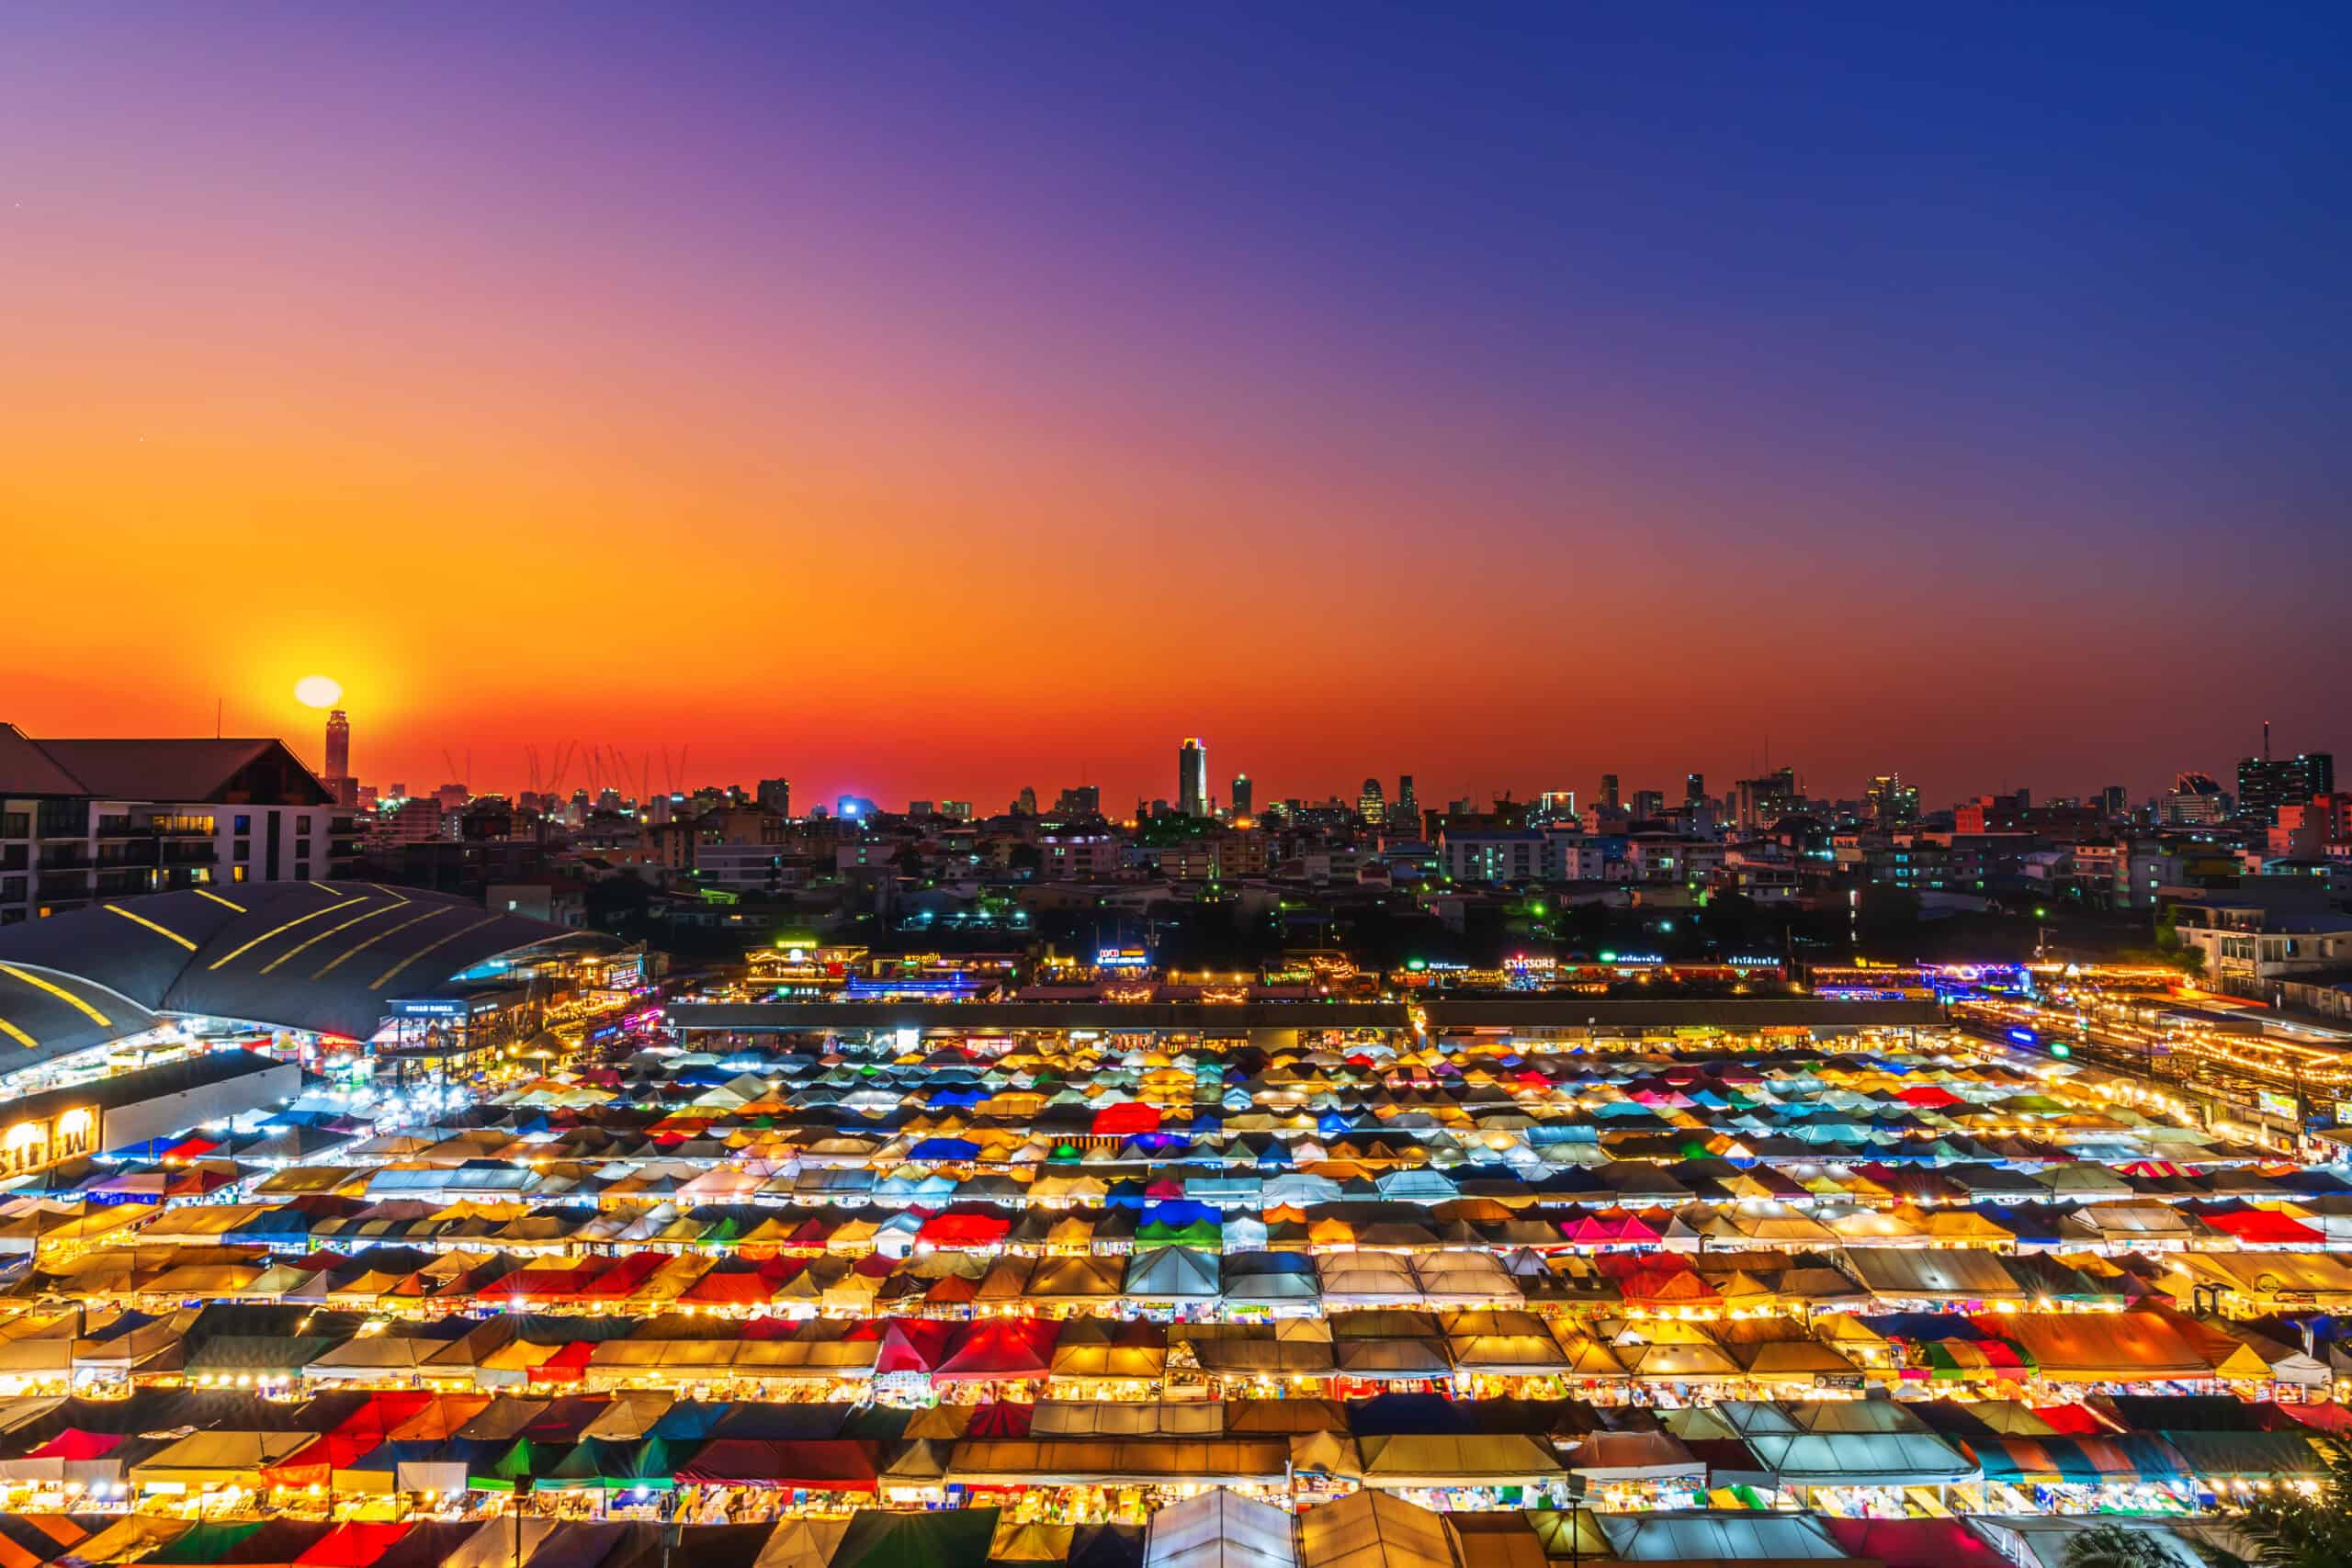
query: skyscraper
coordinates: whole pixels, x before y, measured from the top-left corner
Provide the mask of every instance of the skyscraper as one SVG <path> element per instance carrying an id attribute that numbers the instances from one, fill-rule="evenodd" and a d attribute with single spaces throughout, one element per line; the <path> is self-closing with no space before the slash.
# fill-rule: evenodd
<path id="1" fill-rule="evenodd" d="M 1238 818 L 1253 817 L 1254 795 L 1252 781 L 1248 773 L 1238 773 L 1232 779 L 1230 797 L 1232 814 Z"/>
<path id="2" fill-rule="evenodd" d="M 2237 766 L 2237 811 L 2240 818 L 2266 825 L 2277 825 L 2279 806 L 2309 803 L 2314 796 L 2334 792 L 2333 756 L 2328 752 L 2309 752 L 2287 759 L 2245 757 Z"/>
<path id="3" fill-rule="evenodd" d="M 1419 829 L 1419 819 L 1413 774 L 1399 774 L 1396 805 L 1397 816 L 1417 833 Z"/>
<path id="4" fill-rule="evenodd" d="M 1034 786 L 1022 786 L 1012 807 L 1013 816 L 1023 818 L 1034 818 L 1038 815 L 1037 797 Z"/>
<path id="5" fill-rule="evenodd" d="M 1631 816 L 1635 822 L 1656 822 L 1664 817 L 1664 792 L 1650 790 L 1637 790 L 1632 795 Z"/>
<path id="6" fill-rule="evenodd" d="M 791 784 L 787 777 L 759 780 L 756 797 L 760 805 L 774 812 L 776 816 L 786 818 L 790 816 Z"/>
<path id="7" fill-rule="evenodd" d="M 1367 777 L 1363 782 L 1359 801 L 1359 815 L 1363 820 L 1371 825 L 1382 825 L 1385 821 L 1386 813 L 1385 795 L 1381 784 L 1377 778 Z"/>
<path id="8" fill-rule="evenodd" d="M 1919 813 L 1919 793 L 1917 786 L 1903 784 L 1898 772 L 1874 777 L 1866 794 L 1871 818 L 1880 826 L 1897 826 L 1917 822 Z"/>
<path id="9" fill-rule="evenodd" d="M 1706 798 L 1703 773 L 1693 772 L 1686 774 L 1686 788 L 1685 804 L 1699 804 Z"/>
<path id="10" fill-rule="evenodd" d="M 1601 776 L 1600 790 L 1600 803 L 1606 810 L 1616 811 L 1620 806 L 1620 777 L 1614 773 L 1605 773 Z"/>
<path id="11" fill-rule="evenodd" d="M 1200 738 L 1186 738 L 1180 748 L 1179 767 L 1178 811 L 1184 816 L 1197 818 L 1208 815 L 1205 744 Z"/>
<path id="12" fill-rule="evenodd" d="M 345 711 L 338 708 L 331 711 L 325 724 L 324 745 L 324 773 L 322 783 L 334 795 L 337 804 L 346 807 L 356 806 L 357 795 L 356 781 L 352 775 L 349 760 L 350 726 Z"/>

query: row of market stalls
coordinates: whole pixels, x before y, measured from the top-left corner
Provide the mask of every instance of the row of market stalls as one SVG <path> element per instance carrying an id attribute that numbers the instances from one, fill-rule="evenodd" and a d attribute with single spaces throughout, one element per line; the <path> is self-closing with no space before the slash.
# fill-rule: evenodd
<path id="1" fill-rule="evenodd" d="M 527 1517 L 478 1521 L 200 1521 L 61 1513 L 0 1517 L 0 1557 L 12 1568 L 147 1563 L 174 1568 L 650 1568 L 682 1560 L 705 1568 L 1549 1568 L 1550 1563 L 1795 1562 L 1873 1563 L 1879 1568 L 2065 1568 L 2070 1545 L 2093 1520 L 2067 1516 L 1973 1516 L 1935 1519 L 1846 1518 L 1806 1512 L 1698 1509 L 1613 1516 L 1553 1508 L 1450 1514 L 1423 1508 L 1387 1493 L 1361 1493 L 1292 1515 L 1219 1487 L 1167 1506 L 1147 1523 L 1037 1521 L 999 1506 L 919 1512 L 875 1509 L 754 1523 L 715 1525 Z M 2225 1524 L 2132 1518 L 2124 1526 L 2146 1545 L 2151 1563 L 2203 1568 L 2203 1546 L 2245 1547 Z"/>
<path id="2" fill-rule="evenodd" d="M 962 1033 L 911 1042 L 888 1032 L 689 1053 L 643 1053 L 625 1067 L 563 1073 L 500 1091 L 481 1123 L 349 1139 L 341 1157 L 372 1168 L 408 1159 L 443 1168 L 478 1159 L 537 1165 L 539 1180 L 594 1195 L 630 1196 L 663 1180 L 675 1161 L 693 1176 L 730 1158 L 863 1169 L 887 1183 L 903 1168 L 972 1164 L 1013 1174 L 1136 1163 L 1206 1167 L 1262 1178 L 1332 1160 L 1380 1170 L 1442 1168 L 1498 1156 L 1551 1165 L 1672 1161 L 1692 1147 L 1770 1166 L 1831 1157 L 1894 1164 L 2098 1162 L 2114 1171 L 2098 1190 L 2115 1196 L 2245 1195 L 2233 1179 L 2209 1169 L 2260 1165 L 2264 1151 L 2177 1124 L 2053 1063 L 2030 1071 L 1950 1037 L 1882 1037 L 1840 1053 L 1802 1041 L 1721 1055 L 1658 1045 L 1604 1051 L 1497 1040 L 1359 1041 L 1299 1052 L 1203 1044 L 1171 1053 L 1148 1042 L 1098 1038 L 1054 1042 Z M 255 1134 L 201 1134 L 119 1154 L 252 1163 L 321 1158 L 325 1141 L 357 1132 L 327 1122 L 338 1107 L 327 1100 Z M 1922 1198 L 1970 1189 L 1927 1184 Z"/>
<path id="3" fill-rule="evenodd" d="M 2048 1311 L 1932 1296 L 1912 1277 L 1892 1310 L 1859 1285 L 1815 1286 L 1821 1264 L 1773 1270 L 1754 1258 L 1723 1274 L 1644 1272 L 1623 1282 L 1640 1295 L 1573 1314 L 1513 1308 L 1373 1306 L 1230 1322 L 1112 1315 L 1129 1297 L 1094 1297 L 1102 1314 L 1046 1315 L 1027 1298 L 982 1298 L 988 1273 L 955 1271 L 938 1258 L 924 1291 L 901 1295 L 906 1315 L 740 1313 L 741 1302 L 648 1303 L 643 1312 L 561 1312 L 523 1292 L 458 1291 L 445 1312 L 386 1315 L 387 1300 L 417 1306 L 390 1268 L 369 1279 L 367 1297 L 108 1306 L 104 1290 L 60 1305 L 24 1303 L 0 1323 L 0 1388 L 30 1393 L 159 1382 L 292 1388 L 322 1384 L 460 1387 L 720 1387 L 909 1399 L 963 1396 L 959 1384 L 1021 1384 L 1127 1400 L 1176 1393 L 1204 1399 L 1285 1388 L 1421 1384 L 1468 1396 L 1571 1390 L 1695 1394 L 1751 1387 L 1903 1388 L 1924 1393 L 1976 1382 L 2100 1384 L 2154 1381 L 2323 1392 L 2345 1371 L 2346 1347 L 2324 1314 L 2224 1318 L 2186 1313 L 2154 1292 L 2125 1304 L 2122 1272 L 2095 1289 L 2110 1311 Z M 1806 1289 L 1842 1289 L 1855 1311 L 1806 1310 Z M 152 1288 L 120 1292 L 134 1303 L 171 1299 Z M 1700 1291 L 1712 1304 L 1744 1303 L 1694 1316 Z"/>
<path id="4" fill-rule="evenodd" d="M 683 1195 L 590 1207 L 562 1197 L 450 1196 L 447 1180 L 469 1170 L 391 1173 L 431 1178 L 430 1196 L 371 1196 L 383 1179 L 334 1167 L 299 1167 L 262 1180 L 248 1202 L 220 1188 L 169 1209 L 94 1195 L 12 1201 L 1 1215 L 23 1255 L 64 1249 L 127 1225 L 149 1241 L 345 1248 L 389 1240 L 424 1246 L 582 1250 L 647 1245 L 679 1249 L 894 1252 L 944 1247 L 1058 1254 L 1184 1245 L 1211 1250 L 1695 1249 L 1713 1244 L 1998 1250 L 2322 1251 L 2352 1247 L 2352 1194 L 2196 1201 L 1812 1202 L 1754 1195 L 1658 1205 L 1635 1189 L 1666 1176 L 1657 1167 L 1611 1189 L 1588 1169 L 1564 1183 L 1595 1181 L 1594 1190 L 1535 1192 L 1509 1176 L 1475 1193 L 1426 1201 L 1345 1190 L 1377 1184 L 1302 1173 L 1238 1195 L 1230 1181 L 1136 1179 L 1129 1193 L 1060 1189 L 1046 1195 L 947 1179 L 895 1204 L 875 1202 L 869 1191 L 837 1191 L 838 1203 L 761 1193 L 756 1177 L 728 1171 L 726 1184 L 747 1189 L 725 1199 Z M 1674 1168 L 1691 1185 L 1761 1185 L 1724 1161 L 1687 1161 Z M 1816 1179 L 1840 1190 L 1868 1176 L 1849 1168 L 1822 1167 Z M 2311 1186 L 2335 1181 L 2334 1172 L 2314 1169 L 2294 1177 Z M 1242 1208 L 1272 1184 L 1283 1189 L 1266 1207 Z"/>
<path id="5" fill-rule="evenodd" d="M 2312 1410 L 2221 1397 L 2120 1398 L 2040 1406 L 2019 1401 L 1735 1400 L 1665 1412 L 1566 1401 L 1466 1400 L 1395 1393 L 1349 1403 L 1307 1397 L 1149 1405 L 1006 1402 L 913 1410 L 863 1404 L 710 1401 L 638 1393 L 545 1397 L 401 1392 L 330 1393 L 294 1403 L 237 1393 L 147 1390 L 124 1400 L 21 1400 L 0 1407 L 0 1495 L 16 1514 L 81 1508 L 386 1520 L 483 1511 L 744 1523 L 797 1513 L 843 1511 L 858 1498 L 908 1508 L 1009 1504 L 1030 1517 L 1136 1521 L 1214 1484 L 1291 1509 L 1363 1491 L 1456 1512 L 1587 1504 L 1604 1515 L 1713 1506 L 1768 1511 L 1802 1506 L 1838 1517 L 1942 1517 L 1953 1511 L 2197 1513 L 2251 1487 L 2313 1485 L 2326 1472 Z"/>

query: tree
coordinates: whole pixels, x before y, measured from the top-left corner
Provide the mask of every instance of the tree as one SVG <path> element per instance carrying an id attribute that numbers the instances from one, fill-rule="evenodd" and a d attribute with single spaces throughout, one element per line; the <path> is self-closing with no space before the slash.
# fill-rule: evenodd
<path id="1" fill-rule="evenodd" d="M 2288 1490 L 2259 1494 L 2237 1522 L 2243 1534 L 2258 1549 L 2253 1559 L 2267 1568 L 2340 1568 L 2352 1562 L 2352 1446 L 2334 1438 L 2314 1438 L 2326 1455 L 2326 1473 L 2313 1493 Z"/>
<path id="2" fill-rule="evenodd" d="M 2065 1568 L 2177 1568 L 2177 1561 L 2156 1533 L 2111 1523 L 2094 1526 L 2076 1534 L 2067 1543 L 2064 1557 Z"/>

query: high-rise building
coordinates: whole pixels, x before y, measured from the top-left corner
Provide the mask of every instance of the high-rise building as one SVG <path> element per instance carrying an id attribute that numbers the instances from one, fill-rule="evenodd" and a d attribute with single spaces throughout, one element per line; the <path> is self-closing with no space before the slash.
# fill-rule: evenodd
<path id="1" fill-rule="evenodd" d="M 1098 817 L 1101 813 L 1100 785 L 1091 784 L 1063 787 L 1057 795 L 1055 810 L 1057 817 L 1065 818 Z"/>
<path id="2" fill-rule="evenodd" d="M 2160 826 L 2201 826 L 2222 821 L 2227 814 L 2226 801 L 2216 780 L 2200 772 L 2188 771 L 2177 774 L 2172 791 L 2157 798 L 2155 818 Z"/>
<path id="3" fill-rule="evenodd" d="M 1792 768 L 1782 768 L 1761 777 L 1736 781 L 1734 787 L 1735 818 L 1740 827 L 1752 829 L 1770 828 L 1781 817 L 1792 812 L 1803 796 L 1803 787 Z"/>
<path id="4" fill-rule="evenodd" d="M 2110 819 L 2119 819 L 2128 817 L 2131 809 L 2127 789 L 2122 784 L 2108 785 L 2102 790 L 2100 799 L 2102 814 Z"/>
<path id="5" fill-rule="evenodd" d="M 1604 809 L 1613 812 L 1620 808 L 1620 777 L 1614 773 L 1605 773 L 1601 776 L 1600 791 L 1600 804 Z"/>
<path id="6" fill-rule="evenodd" d="M 1574 821 L 1577 816 L 1576 797 L 1574 790 L 1547 790 L 1539 794 L 1534 817 L 1542 823 L 1566 823 Z"/>
<path id="7" fill-rule="evenodd" d="M 357 784 L 352 773 L 349 759 L 350 725 L 345 711 L 338 708 L 331 711 L 325 724 L 324 749 L 325 772 L 321 781 L 341 805 L 347 807 L 356 806 Z"/>
<path id="8" fill-rule="evenodd" d="M 1898 772 L 1874 777 L 1866 794 L 1871 819 L 1881 826 L 1895 826 L 1916 822 L 1919 814 L 1919 793 L 1917 786 L 1903 784 Z"/>
<path id="9" fill-rule="evenodd" d="M 1238 773 L 1232 779 L 1230 797 L 1232 812 L 1237 818 L 1252 817 L 1253 813 L 1254 795 L 1252 781 L 1248 773 Z"/>
<path id="10" fill-rule="evenodd" d="M 1692 772 L 1686 774 L 1686 784 L 1685 804 L 1699 804 L 1706 798 L 1703 773 Z"/>
<path id="11" fill-rule="evenodd" d="M 1034 818 L 1038 815 L 1037 796 L 1034 786 L 1022 786 L 1013 804 L 1013 814 L 1018 817 Z"/>
<path id="12" fill-rule="evenodd" d="M 1636 790 L 1631 797 L 1631 816 L 1634 821 L 1653 822 L 1664 818 L 1664 796 L 1662 792 L 1652 790 Z"/>
<path id="13" fill-rule="evenodd" d="M 1413 774 L 1399 774 L 1396 815 L 1407 825 L 1418 832 L 1419 825 Z"/>
<path id="14" fill-rule="evenodd" d="M 2333 756 L 2328 752 L 2308 752 L 2290 758 L 2249 757 L 2240 761 L 2237 772 L 2237 810 L 2240 818 L 2266 825 L 2276 825 L 2279 806 L 2308 803 L 2315 796 L 2334 793 Z"/>
<path id="15" fill-rule="evenodd" d="M 1208 815 L 1207 771 L 1204 742 L 1198 738 L 1188 738 L 1181 744 L 1179 755 L 1179 781 L 1177 808 L 1183 816 L 1197 818 Z"/>
<path id="16" fill-rule="evenodd" d="M 759 781 L 756 796 L 759 804 L 783 818 L 790 818 L 791 784 L 788 778 L 771 778 Z"/>
<path id="17" fill-rule="evenodd" d="M 1368 824 L 1377 826 L 1385 822 L 1386 812 L 1385 794 L 1378 778 L 1367 777 L 1363 782 L 1358 803 L 1358 816 Z"/>

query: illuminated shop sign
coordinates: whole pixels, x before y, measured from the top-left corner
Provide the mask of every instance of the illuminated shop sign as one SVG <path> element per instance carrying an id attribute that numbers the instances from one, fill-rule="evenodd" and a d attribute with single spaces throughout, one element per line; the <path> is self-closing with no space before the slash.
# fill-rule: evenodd
<path id="1" fill-rule="evenodd" d="M 470 1004 L 465 999 L 422 998 L 418 999 L 396 999 L 390 1003 L 390 1014 L 397 1017 L 439 1019 L 464 1019 L 470 1016 Z"/>

